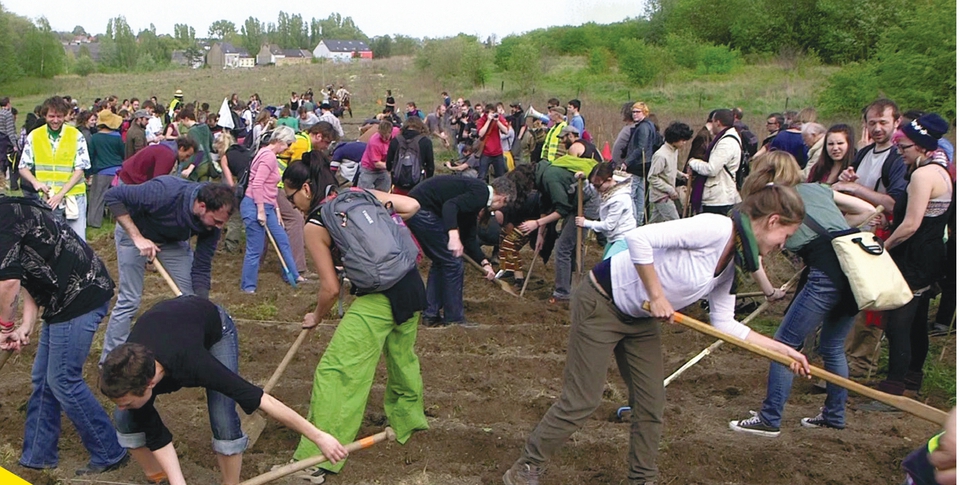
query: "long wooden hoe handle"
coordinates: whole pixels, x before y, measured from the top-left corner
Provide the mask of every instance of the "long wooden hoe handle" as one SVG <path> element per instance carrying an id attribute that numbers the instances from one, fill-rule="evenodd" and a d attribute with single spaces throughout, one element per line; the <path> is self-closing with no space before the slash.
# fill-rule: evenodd
<path id="1" fill-rule="evenodd" d="M 580 276 L 582 276 L 583 268 L 583 248 L 582 227 L 577 227 L 576 254 L 577 281 Z M 577 217 L 583 217 L 584 211 L 584 181 L 585 177 L 581 174 L 580 175 L 577 180 L 577 198 L 578 204 L 577 213 Z"/>
<path id="2" fill-rule="evenodd" d="M 865 386 L 822 369 L 815 366 L 809 366 L 812 375 L 828 382 L 859 394 L 879 401 L 941 426 L 945 424 L 947 417 L 947 413 L 941 410 L 902 396 L 891 395 Z M 795 360 L 787 356 L 740 339 L 720 331 L 709 325 L 675 311 L 673 320 L 692 329 L 716 338 L 787 366 Z M 644 302 L 642 307 L 649 312 L 649 302 Z"/>
<path id="3" fill-rule="evenodd" d="M 157 271 L 162 277 L 174 293 L 176 297 L 182 296 L 182 292 L 167 271 L 163 266 L 157 257 L 152 260 L 152 262 Z"/>
<path id="4" fill-rule="evenodd" d="M 520 297 L 520 295 L 514 291 L 508 283 L 497 278 L 491 280 L 499 285 L 502 290 L 516 297 Z M 463 254 L 463 258 L 470 264 L 484 274 L 487 274 L 487 270 L 478 263 L 474 261 L 471 257 L 466 254 Z"/>
<path id="5" fill-rule="evenodd" d="M 326 461 L 326 458 L 322 455 L 317 455 L 306 459 L 291 463 L 245 481 L 239 485 L 262 485 Z M 344 447 L 348 452 L 352 452 L 371 447 L 375 444 L 385 441 L 394 440 L 397 438 L 392 428 L 387 427 L 383 432 L 355 441 Z"/>
<path id="6" fill-rule="evenodd" d="M 294 357 L 297 351 L 309 333 L 311 329 L 305 327 L 300 333 L 273 374 L 264 386 L 263 389 L 265 393 L 270 393 L 283 374 L 290 362 Z"/>

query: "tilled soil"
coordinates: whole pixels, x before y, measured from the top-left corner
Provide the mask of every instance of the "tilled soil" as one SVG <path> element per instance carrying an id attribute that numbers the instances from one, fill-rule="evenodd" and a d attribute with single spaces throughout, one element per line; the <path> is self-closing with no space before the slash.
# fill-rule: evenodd
<path id="1" fill-rule="evenodd" d="M 552 292 L 553 268 L 539 262 L 524 299 L 511 297 L 470 269 L 466 272 L 465 301 L 468 318 L 481 324 L 478 328 L 420 329 L 416 349 L 421 361 L 430 430 L 417 433 L 405 446 L 385 443 L 353 455 L 341 474 L 327 479 L 330 484 L 502 484 L 502 475 L 518 456 L 529 433 L 559 395 L 569 327 L 568 308 L 545 302 Z M 901 484 L 900 460 L 938 430 L 934 425 L 903 413 L 866 413 L 852 409 L 865 398 L 851 395 L 846 430 L 800 428 L 798 419 L 816 414 L 824 399 L 807 380 L 797 380 L 786 410 L 781 437 L 770 439 L 731 432 L 727 422 L 758 408 L 764 396 L 768 362 L 744 351 L 723 346 L 668 386 L 659 464 L 662 484 Z M 317 285 L 313 282 L 294 289 L 282 282 L 270 260 L 264 264 L 257 295 L 244 295 L 238 290 L 241 256 L 220 253 L 215 257 L 212 299 L 228 308 L 240 330 L 241 374 L 259 384 L 269 378 L 298 333 L 303 314 L 315 304 Z M 626 403 L 626 389 L 613 365 L 601 406 L 553 459 L 543 475 L 543 484 L 621 484 L 626 478 L 629 426 L 613 418 L 618 407 Z M 33 483 L 147 483 L 136 464 L 87 482 L 74 480 L 73 471 L 88 459 L 72 427 L 64 418 L 60 469 L 38 473 L 15 465 L 19 456 L 34 346 L 6 364 L 0 386 L 0 464 Z M 211 448 L 204 393 L 193 388 L 158 398 L 160 412 L 173 433 L 183 469 L 190 484 L 220 483 L 219 473 Z M 319 327 L 307 339 L 273 393 L 300 413 L 307 412 L 313 370 L 334 331 L 334 322 Z M 251 477 L 289 460 L 298 440 L 297 434 L 270 420 L 260 439 L 244 458 L 243 478 Z M 668 374 L 712 342 L 711 338 L 671 324 L 663 333 L 665 370 Z M 360 436 L 380 432 L 386 424 L 382 402 L 386 375 L 382 364 L 378 369 Z M 170 295 L 159 276 L 148 273 L 142 310 Z M 96 362 L 102 338 L 99 331 L 86 368 L 85 379 L 96 390 Z M 105 238 L 93 244 L 113 272 L 116 266 L 112 239 Z M 774 265 L 779 282 L 793 274 L 789 264 Z M 595 247 L 588 256 L 587 267 L 601 254 Z M 784 308 L 783 302 L 767 314 L 777 317 Z M 291 478 L 276 483 L 309 483 Z M 689 311 L 700 318 L 704 313 L 696 307 Z"/>

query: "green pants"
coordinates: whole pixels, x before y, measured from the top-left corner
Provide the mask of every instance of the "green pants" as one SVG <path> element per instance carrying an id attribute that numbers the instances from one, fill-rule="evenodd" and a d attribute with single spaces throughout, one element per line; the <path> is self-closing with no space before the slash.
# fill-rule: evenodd
<path id="1" fill-rule="evenodd" d="M 388 379 L 384 400 L 385 413 L 401 444 L 406 443 L 413 431 L 428 429 L 428 423 L 424 414 L 423 387 L 418 358 L 414 351 L 419 315 L 417 311 L 411 319 L 400 325 L 394 323 L 388 298 L 380 294 L 360 296 L 354 301 L 341 321 L 315 371 L 308 420 L 318 428 L 329 433 L 344 445 L 356 440 L 361 425 L 377 366 L 382 353 L 385 357 Z M 303 436 L 293 457 L 298 461 L 321 453 L 312 441 Z M 345 461 L 334 465 L 326 461 L 321 467 L 336 473 L 342 469 Z"/>

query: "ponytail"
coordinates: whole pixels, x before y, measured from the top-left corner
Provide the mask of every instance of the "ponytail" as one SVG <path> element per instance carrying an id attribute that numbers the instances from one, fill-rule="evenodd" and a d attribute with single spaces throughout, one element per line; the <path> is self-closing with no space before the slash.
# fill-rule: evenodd
<path id="1" fill-rule="evenodd" d="M 339 184 L 331 171 L 324 154 L 318 150 L 311 150 L 303 155 L 302 160 L 292 161 L 287 167 L 282 176 L 284 184 L 291 189 L 299 189 L 304 183 L 309 184 L 311 191 L 311 199 L 310 208 L 314 208 L 324 200 L 330 192 L 336 190 Z"/>

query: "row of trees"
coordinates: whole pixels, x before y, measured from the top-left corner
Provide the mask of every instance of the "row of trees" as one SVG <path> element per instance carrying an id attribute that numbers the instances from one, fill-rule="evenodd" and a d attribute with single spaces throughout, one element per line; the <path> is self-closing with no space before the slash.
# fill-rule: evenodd
<path id="1" fill-rule="evenodd" d="M 368 41 L 367 37 L 356 25 L 351 17 L 344 17 L 335 12 L 325 19 L 313 18 L 306 22 L 300 14 L 290 14 L 280 11 L 276 22 L 262 22 L 257 18 L 250 16 L 238 28 L 233 22 L 226 20 L 215 21 L 210 25 L 208 34 L 211 38 L 233 43 L 244 48 L 254 55 L 258 52 L 263 44 L 275 44 L 284 49 L 312 49 L 323 39 L 361 40 Z"/>

